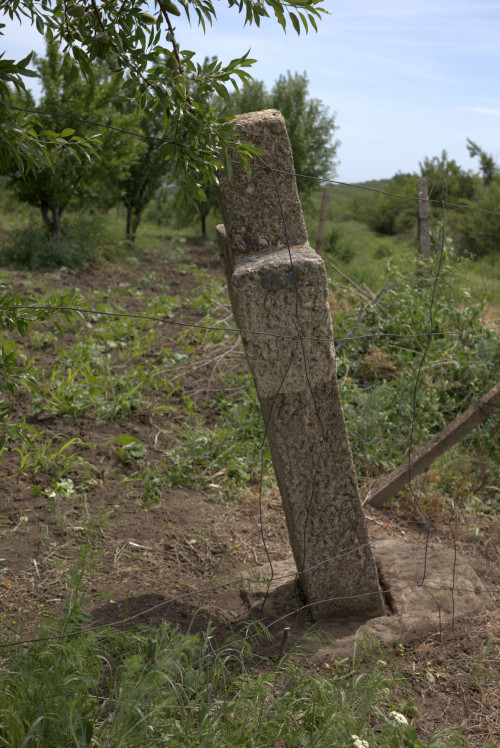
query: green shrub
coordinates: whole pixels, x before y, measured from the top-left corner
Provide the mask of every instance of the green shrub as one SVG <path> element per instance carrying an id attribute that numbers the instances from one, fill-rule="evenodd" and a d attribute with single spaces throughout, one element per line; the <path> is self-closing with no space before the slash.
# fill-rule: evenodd
<path id="1" fill-rule="evenodd" d="M 337 367 L 351 443 L 359 474 L 364 477 L 373 477 L 386 471 L 403 459 L 409 444 L 410 423 L 414 415 L 413 442 L 414 449 L 433 436 L 493 386 L 500 363 L 500 350 L 495 333 L 483 328 L 479 315 L 480 309 L 472 303 L 463 281 L 470 261 L 456 258 L 448 248 L 444 254 L 433 305 L 433 332 L 473 331 L 460 334 L 445 334 L 434 337 L 429 345 L 430 305 L 439 258 L 429 267 L 419 259 L 416 252 L 397 260 L 389 260 L 386 269 L 387 290 L 378 303 L 368 307 L 353 335 L 355 339 L 342 345 L 338 353 Z M 489 454 L 495 460 L 497 434 L 492 416 L 489 428 L 483 431 L 481 454 Z M 343 312 L 334 315 L 334 327 L 337 339 L 350 335 L 357 310 L 351 319 Z M 416 387 L 416 413 L 413 412 L 413 395 Z"/>
<path id="2" fill-rule="evenodd" d="M 482 257 L 489 254 L 498 256 L 500 252 L 500 218 L 498 214 L 500 202 L 500 177 L 486 186 L 480 185 L 476 190 L 474 202 L 466 201 L 471 207 L 477 207 L 491 213 L 485 213 L 475 210 L 461 210 L 454 218 L 460 233 L 459 248 L 464 253 L 468 252 L 478 257 Z"/>
<path id="3" fill-rule="evenodd" d="M 45 228 L 32 224 L 13 232 L 10 241 L 4 244 L 0 252 L 0 260 L 2 264 L 32 270 L 60 267 L 77 268 L 86 267 L 102 258 L 110 256 L 110 239 L 105 233 L 102 220 L 98 215 L 68 218 L 64 225 L 60 237 L 52 237 Z"/>
<path id="4" fill-rule="evenodd" d="M 357 198 L 358 213 L 357 211 L 358 220 L 363 220 L 371 230 L 384 235 L 394 235 L 403 233 L 416 227 L 417 219 L 417 202 L 381 194 L 377 194 Z"/>
<path id="5" fill-rule="evenodd" d="M 348 264 L 354 257 L 355 253 L 349 241 L 349 237 L 344 234 L 338 227 L 334 227 L 327 236 L 324 247 L 326 252 L 330 253 L 335 257 Z"/>

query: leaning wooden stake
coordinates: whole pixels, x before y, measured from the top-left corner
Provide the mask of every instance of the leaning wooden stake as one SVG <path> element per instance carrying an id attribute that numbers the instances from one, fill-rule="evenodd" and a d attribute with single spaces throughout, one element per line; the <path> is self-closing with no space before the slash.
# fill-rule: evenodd
<path id="1" fill-rule="evenodd" d="M 483 421 L 500 406 L 500 383 L 497 383 L 488 393 L 452 422 L 441 432 L 415 453 L 411 460 L 411 464 L 404 463 L 387 476 L 380 479 L 370 490 L 363 501 L 379 508 L 411 480 L 428 468 L 435 460 L 465 436 L 474 428 Z"/>
<path id="2" fill-rule="evenodd" d="M 316 241 L 316 250 L 319 255 L 322 255 L 323 243 L 324 230 L 326 219 L 327 210 L 329 199 L 329 187 L 325 186 L 323 192 L 320 213 L 317 236 Z"/>
<path id="3" fill-rule="evenodd" d="M 428 197 L 428 180 L 426 176 L 418 179 L 418 195 L 419 199 L 418 208 L 418 248 L 421 255 L 427 259 L 431 258 L 431 247 L 430 224 L 429 206 Z"/>
<path id="4" fill-rule="evenodd" d="M 216 228 L 235 319 L 241 330 L 247 358 L 257 390 L 285 512 L 290 541 L 302 587 L 313 617 L 338 616 L 376 616 L 385 612 L 377 572 L 369 542 L 337 384 L 331 318 L 328 305 L 328 286 L 324 262 L 309 245 L 296 184 L 290 145 L 283 116 L 276 109 L 239 116 L 235 124 L 242 138 L 258 146 L 265 154 L 262 160 L 254 160 L 251 178 L 236 164 L 229 183 L 220 175 L 219 200 L 224 223 Z M 268 530 L 264 513 L 264 533 Z"/>

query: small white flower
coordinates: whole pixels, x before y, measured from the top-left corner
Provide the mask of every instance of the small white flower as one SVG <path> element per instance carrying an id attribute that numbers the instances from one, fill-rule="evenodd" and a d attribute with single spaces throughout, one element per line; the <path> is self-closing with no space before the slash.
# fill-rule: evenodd
<path id="1" fill-rule="evenodd" d="M 396 711 L 391 711 L 389 714 L 389 718 L 397 725 L 407 725 L 408 721 L 404 715 Z"/>
<path id="2" fill-rule="evenodd" d="M 361 739 L 356 735 L 351 735 L 351 738 L 353 741 L 354 748 L 369 748 L 369 743 L 366 741 Z"/>

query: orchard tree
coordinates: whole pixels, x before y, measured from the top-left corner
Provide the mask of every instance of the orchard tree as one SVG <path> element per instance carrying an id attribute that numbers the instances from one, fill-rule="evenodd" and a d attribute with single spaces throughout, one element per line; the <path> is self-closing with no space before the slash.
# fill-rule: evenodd
<path id="1" fill-rule="evenodd" d="M 65 148 L 65 142 L 60 142 L 49 148 L 50 162 L 24 174 L 14 161 L 10 183 L 13 187 L 19 199 L 40 209 L 43 221 L 52 236 L 59 237 L 62 215 L 68 203 L 79 194 L 79 186 L 86 166 L 88 162 L 87 158 L 78 158 L 74 152 Z M 34 62 L 40 79 L 43 91 L 40 108 L 57 111 L 62 101 L 71 106 L 77 117 L 82 114 L 91 97 L 85 87 L 79 88 L 76 81 L 69 85 L 67 78 L 60 69 L 61 59 L 54 44 L 48 44 L 46 58 L 35 58 Z M 66 140 L 72 139 L 76 131 L 67 120 L 55 124 L 56 129 L 63 128 L 62 134 Z M 39 115 L 38 120 L 45 132 L 54 132 L 54 119 Z M 32 108 L 36 108 L 30 96 L 26 103 Z"/>
<path id="2" fill-rule="evenodd" d="M 151 14 L 147 0 L 128 0 L 125 4 L 109 0 L 92 0 L 77 2 L 65 0 L 37 3 L 27 0 L 0 0 L 0 11 L 12 18 L 28 18 L 47 39 L 64 42 L 64 64 L 73 76 L 80 69 L 91 83 L 94 77 L 92 62 L 105 59 L 113 72 L 115 90 L 126 101 L 133 101 L 140 112 L 153 118 L 160 109 L 168 120 L 168 129 L 174 136 L 165 142 L 160 157 L 171 160 L 171 178 L 184 186 L 184 193 L 198 200 L 204 199 L 201 183 L 215 184 L 217 168 L 223 163 L 229 165 L 229 147 L 235 152 L 245 168 L 249 169 L 249 160 L 256 149 L 238 138 L 233 126 L 226 116 L 210 106 L 213 93 L 229 100 L 229 87 L 236 88 L 251 77 L 247 69 L 254 63 L 246 53 L 224 65 L 217 61 L 208 73 L 194 59 L 195 52 L 180 47 L 174 26 L 176 17 L 184 14 L 189 21 L 196 20 L 205 31 L 216 19 L 215 0 L 176 0 L 154 0 L 155 15 Z M 0 140 L 0 163 L 9 159 L 6 148 L 13 149 L 18 161 L 34 169 L 44 152 L 44 143 L 31 120 L 15 123 L 13 111 L 8 109 L 12 102 L 9 83 L 22 89 L 29 59 L 18 62 L 5 60 L 0 67 L 0 94 L 4 106 Z M 262 20 L 273 15 L 284 30 L 291 24 L 297 33 L 310 27 L 317 29 L 317 22 L 325 11 L 323 0 L 226 0 L 229 7 L 244 15 L 245 23 L 259 25 Z M 189 78 L 196 78 L 198 95 L 194 99 L 189 92 Z"/>
<path id="3" fill-rule="evenodd" d="M 127 242 L 134 243 L 137 230 L 144 210 L 158 189 L 168 173 L 168 165 L 159 155 L 160 142 L 151 139 L 143 143 L 135 159 L 130 163 L 126 172 L 119 182 L 121 200 L 126 209 L 126 227 L 125 234 Z"/>
<path id="4" fill-rule="evenodd" d="M 174 27 L 175 18 L 183 14 L 198 21 L 204 30 L 216 20 L 214 0 L 170 0 L 154 0 L 156 15 L 151 15 L 148 0 L 128 0 L 120 4 L 110 0 L 43 0 L 39 4 L 29 0 L 0 0 L 0 15 L 27 20 L 50 42 L 63 43 L 63 66 L 71 79 L 77 79 L 80 70 L 91 84 L 95 77 L 92 64 L 96 60 L 106 62 L 113 74 L 112 92 L 153 120 L 161 111 L 169 123 L 165 129 L 174 135 L 162 144 L 160 157 L 171 162 L 170 178 L 183 184 L 185 194 L 193 198 L 204 199 L 201 182 L 215 183 L 217 170 L 223 162 L 228 171 L 230 147 L 248 171 L 249 161 L 257 149 L 239 139 L 227 117 L 214 109 L 210 103 L 214 93 L 228 99 L 230 86 L 236 88 L 250 78 L 248 69 L 253 62 L 246 53 L 224 65 L 218 61 L 208 74 L 194 60 L 194 53 L 179 46 Z M 49 131 L 22 98 L 26 91 L 25 78 L 36 75 L 29 67 L 32 54 L 21 60 L 9 60 L 0 55 L 0 173 L 8 173 L 14 164 L 20 173 L 35 171 L 51 163 L 48 145 L 53 144 L 74 154 L 92 154 L 86 143 L 75 139 L 73 123 L 67 126 L 63 119 Z M 226 0 L 229 7 L 244 15 L 246 23 L 260 25 L 261 20 L 273 15 L 285 31 L 289 22 L 297 33 L 312 26 L 317 31 L 317 22 L 326 11 L 321 0 Z M 2 326 L 12 325 L 27 331 L 31 322 L 41 318 L 36 312 L 12 311 L 9 321 L 4 313 Z M 0 360 L 0 394 L 10 389 L 6 379 L 9 364 Z M 197 77 L 200 96 L 195 99 L 189 95 L 187 79 Z M 9 413 L 0 402 L 0 430 L 7 434 Z M 8 289 L 2 299 L 3 306 L 11 306 L 13 298 Z M 63 101 L 57 115 L 70 115 Z M 53 305 L 64 306 L 65 299 L 61 298 Z M 54 315 L 55 311 L 47 311 L 46 318 Z M 5 357 L 6 351 L 0 347 L 0 356 Z M 16 377 L 16 363 L 10 373 Z"/>
<path id="5" fill-rule="evenodd" d="M 336 131 L 335 117 L 319 99 L 310 97 L 308 89 L 309 82 L 306 73 L 289 73 L 281 75 L 274 85 L 268 97 L 269 107 L 280 110 L 285 119 L 292 149 L 295 170 L 298 174 L 297 181 L 299 191 L 303 195 L 307 195 L 319 186 L 317 181 L 299 175 L 305 175 L 321 178 L 331 178 L 335 177 L 336 156 L 340 141 L 332 139 Z"/>
<path id="6" fill-rule="evenodd" d="M 49 148 L 50 163 L 26 172 L 20 171 L 14 163 L 11 181 L 19 199 L 40 208 L 43 221 L 52 237 L 58 238 L 61 231 L 61 220 L 64 212 L 70 203 L 95 207 L 109 207 L 119 201 L 120 195 L 117 186 L 120 176 L 131 162 L 139 148 L 138 140 L 112 128 L 96 131 L 96 127 L 84 121 L 86 117 L 96 119 L 106 124 L 120 125 L 131 125 L 132 117 L 118 113 L 109 102 L 111 85 L 109 71 L 101 65 L 95 66 L 93 79 L 90 86 L 78 71 L 63 64 L 56 43 L 48 43 L 46 58 L 34 58 L 42 88 L 42 97 L 37 109 L 40 124 L 49 132 L 55 134 L 55 130 L 62 125 L 64 141 L 52 143 Z M 66 145 L 76 140 L 86 144 L 87 149 L 82 158 Z M 73 119 L 63 119 L 43 112 L 60 112 L 63 108 L 71 111 Z"/>

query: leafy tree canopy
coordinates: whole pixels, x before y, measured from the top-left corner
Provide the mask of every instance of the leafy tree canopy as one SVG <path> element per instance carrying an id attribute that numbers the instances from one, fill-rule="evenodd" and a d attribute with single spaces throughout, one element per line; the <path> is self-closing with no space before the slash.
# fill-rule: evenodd
<path id="1" fill-rule="evenodd" d="M 435 200 L 442 200 L 452 198 L 468 199 L 472 197 L 474 190 L 474 180 L 472 176 L 460 166 L 457 163 L 454 159 L 450 159 L 446 150 L 443 150 L 440 156 L 436 156 L 431 158 L 427 157 L 419 164 L 422 176 L 427 176 L 429 181 L 430 197 Z"/>
<path id="2" fill-rule="evenodd" d="M 466 146 L 469 153 L 472 158 L 479 157 L 480 171 L 486 186 L 490 184 L 494 178 L 496 176 L 500 174 L 500 170 L 492 155 L 487 153 L 468 137 Z"/>
<path id="3" fill-rule="evenodd" d="M 181 48 L 174 27 L 176 17 L 184 14 L 190 22 L 195 21 L 206 31 L 216 20 L 215 3 L 211 0 L 155 0 L 155 15 L 151 14 L 146 0 L 127 0 L 119 4 L 111 0 L 92 0 L 77 2 L 65 0 L 43 0 L 39 4 L 28 0 L 0 0 L 0 13 L 11 18 L 28 19 L 48 39 L 63 42 L 63 63 L 71 79 L 80 69 L 91 83 L 94 78 L 93 61 L 105 60 L 113 74 L 112 94 L 116 101 L 133 101 L 138 112 L 148 117 L 160 109 L 168 120 L 173 139 L 165 142 L 160 156 L 171 161 L 173 179 L 180 181 L 188 194 L 197 199 L 204 200 L 202 182 L 215 182 L 215 171 L 220 165 L 220 156 L 226 164 L 229 145 L 234 148 L 235 133 L 227 113 L 218 112 L 211 103 L 214 92 L 228 101 L 231 91 L 250 78 L 248 69 L 254 61 L 246 53 L 224 65 L 216 59 L 208 68 L 195 62 L 195 52 Z M 19 168 L 38 166 L 47 156 L 47 142 L 61 137 L 59 133 L 40 134 L 36 120 L 8 107 L 13 104 L 13 90 L 24 91 L 24 76 L 34 74 L 28 69 L 29 57 L 21 61 L 0 59 L 0 170 L 8 167 L 13 156 Z M 297 33 L 317 28 L 317 22 L 326 11 L 321 0 L 227 0 L 228 6 L 245 16 L 245 23 L 259 26 L 263 18 L 274 16 L 284 31 L 290 23 Z M 235 150 L 245 169 L 255 149 L 248 143 L 239 140 Z M 188 79 L 196 79 L 195 95 Z"/>

